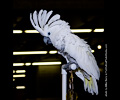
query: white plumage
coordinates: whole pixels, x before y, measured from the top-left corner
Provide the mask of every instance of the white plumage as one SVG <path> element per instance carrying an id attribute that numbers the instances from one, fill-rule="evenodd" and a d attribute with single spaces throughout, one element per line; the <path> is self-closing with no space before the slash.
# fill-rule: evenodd
<path id="1" fill-rule="evenodd" d="M 30 20 L 33 26 L 36 30 L 40 32 L 41 35 L 49 38 L 54 47 L 55 47 L 60 51 L 62 51 L 58 53 L 60 54 L 67 59 L 67 63 L 71 62 L 73 63 L 74 61 L 75 65 L 73 67 L 74 70 L 75 66 L 79 68 L 78 69 L 75 73 L 84 83 L 84 87 L 85 91 L 88 90 L 88 92 L 94 94 L 94 93 L 98 94 L 98 88 L 96 80 L 99 80 L 100 76 L 100 72 L 95 59 L 92 53 L 91 54 L 91 49 L 87 42 L 80 38 L 76 35 L 71 32 L 70 27 L 67 22 L 64 21 L 60 19 L 60 15 L 58 14 L 54 15 L 51 19 L 50 17 L 53 11 L 49 11 L 48 14 L 46 10 L 40 10 L 39 14 L 38 15 L 36 10 L 35 12 L 34 10 L 33 17 L 32 19 L 32 14 L 30 14 Z M 64 54 L 66 53 L 67 55 Z"/>

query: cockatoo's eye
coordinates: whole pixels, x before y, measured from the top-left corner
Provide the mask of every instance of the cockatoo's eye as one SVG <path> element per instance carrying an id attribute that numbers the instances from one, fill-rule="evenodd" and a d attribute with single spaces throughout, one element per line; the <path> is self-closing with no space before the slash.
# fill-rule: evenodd
<path id="1" fill-rule="evenodd" d="M 48 36 L 49 35 L 52 33 L 48 32 Z"/>

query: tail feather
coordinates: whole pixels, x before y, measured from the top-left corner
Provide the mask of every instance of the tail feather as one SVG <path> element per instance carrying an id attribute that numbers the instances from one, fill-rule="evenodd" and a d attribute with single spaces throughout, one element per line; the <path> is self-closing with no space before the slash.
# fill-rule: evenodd
<path id="1" fill-rule="evenodd" d="M 90 77 L 90 80 L 89 80 L 86 78 L 84 78 L 84 86 L 85 92 L 86 90 L 93 95 L 95 92 L 97 96 L 98 94 L 98 88 L 96 80 L 94 77 Z"/>
<path id="2" fill-rule="evenodd" d="M 97 96 L 98 94 L 98 87 L 96 79 L 94 76 L 90 76 L 89 80 L 85 77 L 84 77 L 82 72 L 79 70 L 74 73 L 84 82 L 84 90 L 87 91 L 93 95 L 94 95 L 94 92 Z"/>

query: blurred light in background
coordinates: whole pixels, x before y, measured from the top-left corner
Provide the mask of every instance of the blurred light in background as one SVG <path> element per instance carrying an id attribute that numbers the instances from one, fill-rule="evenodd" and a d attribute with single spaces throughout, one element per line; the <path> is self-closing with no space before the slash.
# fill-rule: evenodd
<path id="1" fill-rule="evenodd" d="M 33 62 L 32 65 L 60 65 L 62 63 L 59 61 L 57 62 Z"/>
<path id="2" fill-rule="evenodd" d="M 13 33 L 22 33 L 24 31 L 20 30 L 13 30 Z"/>
<path id="3" fill-rule="evenodd" d="M 92 32 L 104 32 L 104 29 L 102 28 L 100 29 L 96 29 Z"/>
<path id="4" fill-rule="evenodd" d="M 80 33 L 83 32 L 81 33 L 86 32 L 91 32 L 93 30 L 91 29 L 72 29 L 70 30 L 74 33 Z"/>
<path id="5" fill-rule="evenodd" d="M 53 50 L 48 52 L 50 53 L 48 54 L 56 54 L 57 52 L 57 50 Z"/>
<path id="6" fill-rule="evenodd" d="M 13 66 L 24 66 L 24 63 L 13 63 Z"/>
<path id="7" fill-rule="evenodd" d="M 15 70 L 13 70 L 13 73 L 15 73 Z"/>
<path id="8" fill-rule="evenodd" d="M 47 54 L 47 51 L 21 51 L 19 52 L 13 52 L 13 55 L 25 55 L 38 54 Z"/>
<path id="9" fill-rule="evenodd" d="M 13 55 L 27 55 L 40 54 L 47 54 L 48 52 L 48 51 L 21 51 L 17 52 L 13 52 Z M 50 54 L 56 54 L 57 52 L 57 50 L 51 50 L 50 52 L 49 50 L 49 55 Z"/>
<path id="10" fill-rule="evenodd" d="M 16 73 L 25 73 L 27 71 L 25 70 L 16 70 Z"/>
<path id="11" fill-rule="evenodd" d="M 16 86 L 16 89 L 25 89 L 25 86 Z"/>
<path id="12" fill-rule="evenodd" d="M 97 48 L 100 49 L 103 47 L 100 45 L 98 45 Z"/>
<path id="13" fill-rule="evenodd" d="M 17 75 L 13 75 L 13 78 L 23 77 L 27 76 L 24 74 L 21 74 Z"/>
<path id="14" fill-rule="evenodd" d="M 59 61 L 55 62 L 33 62 L 32 65 L 58 65 L 63 64 Z M 25 66 L 23 65 L 29 66 L 32 64 L 30 63 L 13 63 L 13 66 Z"/>
<path id="15" fill-rule="evenodd" d="M 91 50 L 92 53 L 96 52 L 94 51 L 96 50 Z"/>
<path id="16" fill-rule="evenodd" d="M 30 66 L 32 64 L 30 63 L 25 63 L 25 66 Z"/>
<path id="17" fill-rule="evenodd" d="M 26 30 L 23 32 L 28 33 L 40 33 L 36 30 Z"/>

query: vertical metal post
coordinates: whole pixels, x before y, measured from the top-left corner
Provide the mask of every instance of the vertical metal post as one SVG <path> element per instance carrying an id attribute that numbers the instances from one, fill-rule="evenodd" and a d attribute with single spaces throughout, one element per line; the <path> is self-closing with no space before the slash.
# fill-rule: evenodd
<path id="1" fill-rule="evenodd" d="M 62 100 L 66 100 L 67 88 L 67 73 L 65 69 L 61 68 L 62 80 Z"/>

